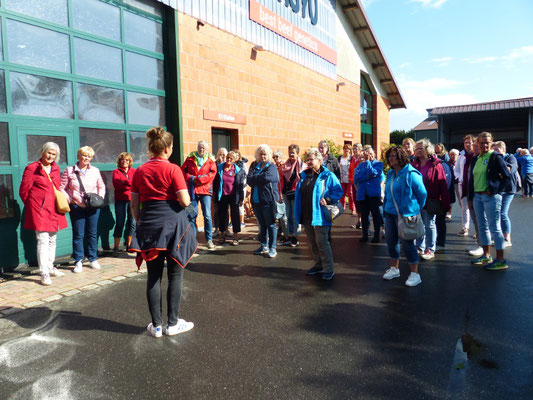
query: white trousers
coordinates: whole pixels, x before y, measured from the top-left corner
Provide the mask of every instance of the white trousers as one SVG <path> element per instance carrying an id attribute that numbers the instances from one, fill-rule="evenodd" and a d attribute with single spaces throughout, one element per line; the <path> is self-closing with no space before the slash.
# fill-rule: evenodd
<path id="1" fill-rule="evenodd" d="M 49 274 L 53 267 L 53 263 L 55 259 L 56 247 L 57 232 L 36 231 L 37 245 L 37 256 L 39 267 L 41 274 Z"/>
<path id="2" fill-rule="evenodd" d="M 459 203 L 461 208 L 461 212 L 462 228 L 466 230 L 468 230 L 470 225 L 470 213 L 468 204 L 468 200 L 467 196 L 463 197 L 462 196 L 462 185 L 460 182 L 458 185 L 457 191 L 459 198 Z"/>

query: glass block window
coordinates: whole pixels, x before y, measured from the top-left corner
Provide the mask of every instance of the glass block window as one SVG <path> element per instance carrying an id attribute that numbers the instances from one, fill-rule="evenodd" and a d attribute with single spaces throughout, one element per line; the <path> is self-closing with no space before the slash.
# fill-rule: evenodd
<path id="1" fill-rule="evenodd" d="M 59 146 L 60 150 L 60 154 L 59 163 L 56 159 L 56 163 L 61 164 L 67 163 L 67 148 L 66 139 L 64 136 L 34 135 L 26 135 L 27 149 L 27 159 L 31 162 L 36 161 L 41 158 L 40 150 L 41 150 L 43 144 L 47 142 L 54 142 Z"/>
<path id="2" fill-rule="evenodd" d="M 164 89 L 164 74 L 163 61 L 158 59 L 130 52 L 126 52 L 126 68 L 127 84 L 162 90 Z"/>
<path id="3" fill-rule="evenodd" d="M 6 102 L 6 98 L 5 77 L 5 72 L 4 70 L 0 70 L 0 114 L 5 114 L 7 111 Z"/>
<path id="4" fill-rule="evenodd" d="M 120 16 L 120 8 L 98 0 L 72 0 L 72 5 L 73 27 L 79 30 L 117 41 L 121 41 Z"/>
<path id="5" fill-rule="evenodd" d="M 11 174 L 0 174 L 0 219 L 13 218 L 15 217 L 15 205 L 13 187 L 13 182 Z"/>
<path id="6" fill-rule="evenodd" d="M 154 52 L 162 53 L 163 49 L 162 28 L 162 24 L 144 17 L 125 11 L 124 14 L 124 27 L 126 43 L 140 48 Z"/>
<path id="7" fill-rule="evenodd" d="M 61 25 L 68 26 L 68 21 L 67 0 L 4 0 L 6 9 L 26 15 L 41 19 Z"/>
<path id="8" fill-rule="evenodd" d="M 373 97 L 370 86 L 367 81 L 365 76 L 361 75 L 360 103 L 361 134 L 362 142 L 363 145 L 373 145 L 373 115 L 372 111 L 373 105 Z"/>
<path id="9" fill-rule="evenodd" d="M 12 108 L 14 114 L 33 116 L 49 117 L 69 119 L 73 118 L 72 82 L 64 80 L 34 75 L 11 72 L 10 76 Z"/>
<path id="10" fill-rule="evenodd" d="M 142 131 L 129 131 L 130 152 L 132 155 L 133 161 L 136 165 L 138 163 L 143 163 L 149 160 L 148 149 L 148 144 L 146 134 L 146 132 Z"/>
<path id="11" fill-rule="evenodd" d="M 68 73 L 71 71 L 70 60 L 70 48 L 68 35 L 14 20 L 7 19 L 7 38 L 9 61 L 15 63 L 55 71 Z"/>
<path id="12" fill-rule="evenodd" d="M 10 146 L 8 126 L 8 122 L 0 122 L 0 165 L 10 165 L 11 163 Z"/>
<path id="13" fill-rule="evenodd" d="M 155 126 L 156 125 L 164 125 L 165 121 L 164 98 L 157 96 L 134 92 L 128 92 L 127 96 L 128 102 L 128 115 L 130 124 Z"/>
<path id="14" fill-rule="evenodd" d="M 115 164 L 117 156 L 122 152 L 126 151 L 126 132 L 122 130 L 98 129 L 92 128 L 80 128 L 80 146 L 88 146 L 92 147 L 95 153 L 92 163 L 110 163 Z"/>
<path id="15" fill-rule="evenodd" d="M 76 74 L 84 76 L 117 82 L 122 82 L 123 78 L 122 67 L 122 52 L 120 49 L 87 40 L 76 38 L 74 42 L 76 65 Z"/>
<path id="16" fill-rule="evenodd" d="M 78 116 L 80 120 L 105 122 L 124 123 L 125 119 L 124 112 L 125 108 L 124 99 L 124 91 L 95 85 L 77 83 L 78 109 Z"/>

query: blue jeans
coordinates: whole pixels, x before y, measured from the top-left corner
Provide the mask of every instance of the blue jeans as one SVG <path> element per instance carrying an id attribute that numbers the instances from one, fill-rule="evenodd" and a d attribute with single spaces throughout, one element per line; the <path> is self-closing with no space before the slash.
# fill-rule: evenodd
<path id="1" fill-rule="evenodd" d="M 502 197 L 500 194 L 490 195 L 475 193 L 473 201 L 476 216 L 478 224 L 481 242 L 481 246 L 489 246 L 491 243 L 491 233 L 494 237 L 494 241 L 496 250 L 504 250 L 504 238 L 502 233 L 500 220 L 501 220 Z"/>
<path id="2" fill-rule="evenodd" d="M 502 193 L 501 216 L 501 228 L 503 234 L 511 234 L 511 221 L 508 214 L 509 209 L 512 201 L 515 195 L 511 193 Z"/>
<path id="3" fill-rule="evenodd" d="M 436 246 L 436 214 L 430 214 L 424 209 L 421 214 L 425 227 L 425 235 L 420 238 L 416 240 L 416 246 L 423 250 L 429 249 L 433 252 L 435 252 Z"/>
<path id="4" fill-rule="evenodd" d="M 417 264 L 419 260 L 414 240 L 407 241 L 400 238 L 398 234 L 398 219 L 397 215 L 390 214 L 386 212 L 384 213 L 385 227 L 385 233 L 389 256 L 393 260 L 400 260 L 400 243 L 409 264 Z"/>
<path id="5" fill-rule="evenodd" d="M 197 213 L 198 211 L 198 200 L 200 203 L 204 220 L 204 232 L 206 241 L 212 241 L 212 229 L 211 206 L 211 195 L 201 195 L 195 194 L 196 199 L 191 202 Z M 192 221 L 196 224 L 196 218 Z"/>
<path id="6" fill-rule="evenodd" d="M 124 237 L 132 236 L 134 231 L 136 227 L 136 223 L 132 215 L 130 204 L 130 201 L 126 200 L 115 200 L 115 209 L 116 219 L 115 228 L 113 236 L 115 238 L 121 238 L 124 233 Z M 124 226 L 126 222 L 126 231 L 124 232 Z"/>
<path id="7" fill-rule="evenodd" d="M 100 213 L 100 209 L 91 209 L 91 210 L 71 204 L 70 218 L 71 220 L 73 235 L 73 257 L 76 262 L 83 260 L 84 256 L 84 237 L 86 237 L 88 254 L 87 257 L 90 262 L 97 260 L 97 226 Z"/>
<path id="8" fill-rule="evenodd" d="M 292 199 L 288 199 L 286 195 L 283 195 L 283 202 L 285 203 L 286 207 L 287 229 L 287 235 L 290 236 L 295 236 L 297 233 L 298 228 L 294 217 L 294 206 L 295 202 L 294 198 Z"/>
<path id="9" fill-rule="evenodd" d="M 275 211 L 274 212 L 275 203 L 267 204 L 252 203 L 252 207 L 255 215 L 257 219 L 259 227 L 259 240 L 263 248 L 276 249 L 277 227 L 274 215 Z"/>

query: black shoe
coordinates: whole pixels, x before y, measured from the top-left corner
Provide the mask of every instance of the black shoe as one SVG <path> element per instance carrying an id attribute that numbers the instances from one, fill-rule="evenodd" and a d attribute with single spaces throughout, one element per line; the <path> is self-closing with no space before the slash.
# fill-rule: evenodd
<path id="1" fill-rule="evenodd" d="M 365 236 L 361 237 L 359 241 L 363 243 L 368 242 L 368 236 Z"/>
<path id="2" fill-rule="evenodd" d="M 380 243 L 380 239 L 378 235 L 377 237 L 375 236 L 374 236 L 371 242 L 374 243 Z"/>
<path id="3" fill-rule="evenodd" d="M 312 267 L 306 271 L 306 274 L 309 275 L 323 274 L 325 272 L 322 267 L 314 266 Z"/>

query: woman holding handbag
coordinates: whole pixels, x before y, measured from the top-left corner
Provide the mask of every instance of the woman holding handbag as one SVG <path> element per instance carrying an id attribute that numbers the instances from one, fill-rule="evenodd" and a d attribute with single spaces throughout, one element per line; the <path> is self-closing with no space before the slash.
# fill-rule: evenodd
<path id="1" fill-rule="evenodd" d="M 286 205 L 287 225 L 287 231 L 289 239 L 289 243 L 291 247 L 296 247 L 300 244 L 297 238 L 298 225 L 295 221 L 294 214 L 295 193 L 297 185 L 300 180 L 300 173 L 304 170 L 304 165 L 299 156 L 300 147 L 296 144 L 292 144 L 288 146 L 288 158 L 282 167 L 280 178 L 281 180 L 281 188 L 283 201 Z"/>
<path id="2" fill-rule="evenodd" d="M 59 146 L 53 142 L 47 142 L 42 147 L 40 152 L 41 156 L 39 160 L 28 165 L 25 169 L 19 191 L 20 196 L 25 206 L 24 219 L 24 229 L 35 230 L 37 241 L 37 256 L 41 277 L 41 283 L 48 286 L 52 284 L 51 277 L 57 277 L 65 275 L 53 265 L 55 258 L 57 231 L 67 227 L 67 222 L 65 216 L 57 210 L 54 188 L 58 188 L 60 183 L 60 168 L 55 162 L 59 160 L 60 152 Z"/>
<path id="3" fill-rule="evenodd" d="M 422 282 L 418 270 L 418 255 L 414 239 L 408 241 L 399 237 L 399 218 L 417 216 L 421 211 L 426 201 L 427 193 L 421 173 L 412 166 L 407 152 L 401 147 L 390 147 L 385 155 L 391 168 L 388 173 L 385 187 L 384 212 L 386 239 L 389 254 L 390 266 L 383 276 L 384 280 L 390 280 L 400 276 L 399 264 L 400 256 L 400 243 L 405 253 L 411 272 L 405 283 L 408 286 L 416 286 Z"/>
<path id="4" fill-rule="evenodd" d="M 115 207 L 116 221 L 114 233 L 114 242 L 113 255 L 118 257 L 118 247 L 124 232 L 124 226 L 126 222 L 125 242 L 126 248 L 130 245 L 132 236 L 136 226 L 134 218 L 132 217 L 130 204 L 131 198 L 131 184 L 135 170 L 132 166 L 133 162 L 131 154 L 127 152 L 122 152 L 116 159 L 117 168 L 113 172 L 112 180 L 115 193 Z"/>
<path id="5" fill-rule="evenodd" d="M 97 226 L 100 213 L 100 208 L 87 207 L 85 200 L 86 194 L 95 194 L 104 199 L 105 193 L 105 185 L 102 179 L 99 169 L 89 164 L 94 156 L 94 150 L 88 146 L 84 146 L 77 151 L 78 161 L 74 166 L 66 168 L 61 178 L 61 185 L 60 189 L 66 193 L 71 207 L 70 217 L 72 225 L 73 235 L 73 255 L 75 263 L 73 273 L 81 273 L 83 269 L 84 249 L 84 236 L 87 235 L 87 245 L 88 253 L 87 255 L 91 268 L 96 269 L 102 268 L 97 260 Z"/>

